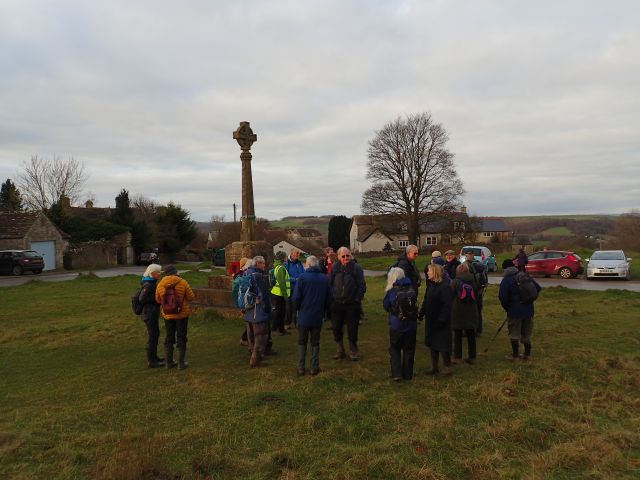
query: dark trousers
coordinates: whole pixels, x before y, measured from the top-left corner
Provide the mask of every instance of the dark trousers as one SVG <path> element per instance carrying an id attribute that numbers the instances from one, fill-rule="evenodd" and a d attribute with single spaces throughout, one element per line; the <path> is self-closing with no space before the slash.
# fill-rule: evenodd
<path id="1" fill-rule="evenodd" d="M 298 345 L 302 346 L 306 346 L 310 338 L 311 347 L 319 346 L 320 342 L 321 334 L 321 327 L 304 327 L 298 326 L 297 333 L 298 331 Z"/>
<path id="2" fill-rule="evenodd" d="M 286 325 L 297 325 L 297 312 L 290 296 L 285 302 L 286 306 L 286 310 L 285 321 Z M 291 285 L 291 290 L 293 293 L 293 285 Z"/>
<path id="3" fill-rule="evenodd" d="M 176 334 L 177 336 L 177 346 L 178 350 L 185 350 L 187 342 L 188 318 L 176 320 L 169 320 L 165 319 L 166 336 L 165 343 L 166 348 L 172 347 L 176 342 Z"/>
<path id="4" fill-rule="evenodd" d="M 414 362 L 416 342 L 416 331 L 401 332 L 390 329 L 389 332 L 390 345 L 389 349 L 392 375 L 393 378 L 402 378 L 408 380 L 413 377 Z"/>
<path id="5" fill-rule="evenodd" d="M 157 352 L 157 348 L 159 339 L 160 332 L 159 327 L 159 321 L 158 317 L 150 319 L 145 319 L 144 321 L 147 331 L 148 336 L 147 341 L 147 349 L 149 349 L 153 352 Z"/>
<path id="6" fill-rule="evenodd" d="M 476 332 L 472 329 L 468 330 L 464 330 L 467 338 L 468 346 L 468 359 L 476 359 Z M 462 336 L 463 330 L 454 330 L 454 356 L 457 360 L 462 358 Z"/>
<path id="7" fill-rule="evenodd" d="M 350 350 L 353 352 L 358 352 L 357 342 L 358 338 L 359 317 L 361 308 L 359 303 L 354 303 L 344 304 L 333 302 L 331 309 L 331 317 L 333 334 L 336 342 L 341 344 L 343 342 L 344 328 L 346 323 Z"/>
<path id="8" fill-rule="evenodd" d="M 273 319 L 272 330 L 282 333 L 285 331 L 284 327 L 287 308 L 286 301 L 284 297 L 272 294 L 271 295 L 271 302 L 273 306 Z"/>

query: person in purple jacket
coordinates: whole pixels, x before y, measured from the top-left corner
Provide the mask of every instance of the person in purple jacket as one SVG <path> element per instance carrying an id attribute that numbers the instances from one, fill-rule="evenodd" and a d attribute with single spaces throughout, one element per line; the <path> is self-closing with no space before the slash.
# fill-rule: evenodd
<path id="1" fill-rule="evenodd" d="M 413 375 L 416 340 L 418 311 L 416 307 L 412 315 L 404 320 L 400 318 L 402 314 L 396 301 L 399 295 L 413 295 L 414 307 L 417 302 L 411 279 L 405 276 L 403 269 L 398 267 L 392 267 L 387 274 L 386 294 L 383 300 L 383 307 L 388 313 L 390 346 L 389 348 L 391 368 L 391 374 L 394 381 L 407 380 L 412 379 Z"/>

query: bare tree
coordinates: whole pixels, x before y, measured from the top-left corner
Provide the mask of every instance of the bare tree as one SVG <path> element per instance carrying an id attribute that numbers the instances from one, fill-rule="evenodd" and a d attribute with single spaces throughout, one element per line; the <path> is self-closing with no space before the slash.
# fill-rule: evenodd
<path id="1" fill-rule="evenodd" d="M 367 169 L 367 178 L 372 181 L 372 186 L 363 193 L 361 208 L 364 213 L 375 214 L 392 214 L 404 219 L 407 225 L 409 243 L 417 244 L 420 232 L 419 228 L 421 219 L 429 214 L 444 214 L 460 207 L 459 200 L 464 191 L 461 181 L 458 177 L 453 161 L 454 155 L 447 148 L 448 135 L 442 125 L 433 122 L 430 113 L 426 112 L 397 119 L 385 125 L 369 143 Z"/>
<path id="2" fill-rule="evenodd" d="M 66 160 L 56 156 L 47 160 L 35 155 L 27 162 L 23 162 L 23 170 L 18 176 L 18 181 L 26 206 L 31 209 L 40 210 L 47 210 L 63 196 L 68 197 L 72 203 L 79 199 L 88 177 L 83 163 L 72 157 Z"/>

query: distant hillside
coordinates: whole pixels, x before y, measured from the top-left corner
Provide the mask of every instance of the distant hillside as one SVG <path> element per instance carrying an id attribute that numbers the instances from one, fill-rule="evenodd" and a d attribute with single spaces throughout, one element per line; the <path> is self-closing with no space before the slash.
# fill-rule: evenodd
<path id="1" fill-rule="evenodd" d="M 333 216 L 326 215 L 328 216 L 291 216 L 285 217 L 280 220 L 271 221 L 270 223 L 272 227 L 277 228 L 314 228 L 324 234 L 328 234 L 328 226 L 329 222 Z"/>
<path id="2" fill-rule="evenodd" d="M 613 230 L 617 215 L 558 215 L 556 216 L 538 216 L 504 217 L 505 222 L 511 231 L 521 234 L 526 234 L 532 236 L 554 237 L 555 236 L 578 236 L 601 235 L 610 234 Z"/>

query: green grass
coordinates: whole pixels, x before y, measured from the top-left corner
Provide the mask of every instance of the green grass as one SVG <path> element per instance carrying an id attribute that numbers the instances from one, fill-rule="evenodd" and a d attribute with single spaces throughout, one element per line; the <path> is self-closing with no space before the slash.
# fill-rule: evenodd
<path id="1" fill-rule="evenodd" d="M 139 281 L 136 276 L 102 279 L 89 276 L 63 283 L 34 282 L 23 286 L 0 289 L 2 329 L 0 335 L 0 478 L 110 479 L 323 478 L 435 479 L 558 478 L 636 478 L 640 472 L 640 340 L 637 320 L 640 316 L 640 294 L 620 291 L 594 292 L 574 291 L 559 287 L 545 289 L 537 303 L 533 363 L 524 365 L 503 361 L 509 345 L 504 333 L 492 344 L 489 338 L 503 319 L 494 287 L 488 289 L 485 310 L 486 334 L 480 340 L 478 365 L 458 367 L 451 378 L 425 377 L 428 353 L 420 340 L 417 351 L 415 380 L 397 385 L 389 380 L 387 320 L 380 307 L 384 280 L 370 278 L 365 310 L 369 319 L 360 327 L 361 362 L 333 362 L 331 334 L 322 332 L 321 363 L 324 372 L 316 378 L 295 376 L 295 336 L 274 338 L 279 353 L 264 368 L 249 370 L 247 352 L 237 344 L 242 324 L 201 313 L 190 318 L 188 359 L 192 365 L 187 371 L 147 370 L 144 359 L 145 328 L 130 311 L 129 297 Z M 205 273 L 191 272 L 184 275 L 194 285 L 206 283 Z"/>
<path id="2" fill-rule="evenodd" d="M 555 227 L 549 228 L 539 233 L 539 235 L 554 236 L 569 236 L 573 235 L 572 231 L 568 228 L 563 226 L 557 226 L 559 227 Z"/>

